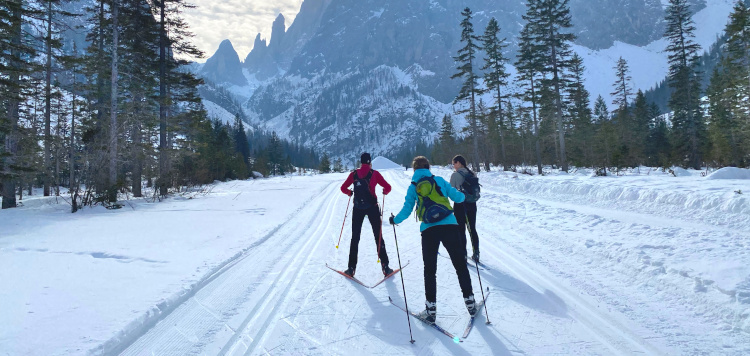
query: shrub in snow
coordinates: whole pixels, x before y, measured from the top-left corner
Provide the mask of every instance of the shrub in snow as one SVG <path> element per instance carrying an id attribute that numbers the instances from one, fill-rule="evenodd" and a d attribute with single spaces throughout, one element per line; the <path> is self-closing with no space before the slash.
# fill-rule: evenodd
<path id="1" fill-rule="evenodd" d="M 673 166 L 675 167 L 671 167 L 672 174 L 676 177 L 688 177 L 692 175 L 690 172 L 680 167 Z"/>

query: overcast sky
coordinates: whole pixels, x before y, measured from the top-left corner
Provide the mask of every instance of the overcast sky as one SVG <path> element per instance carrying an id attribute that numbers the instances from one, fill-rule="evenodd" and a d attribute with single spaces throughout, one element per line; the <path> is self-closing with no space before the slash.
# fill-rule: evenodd
<path id="1" fill-rule="evenodd" d="M 261 32 L 261 37 L 270 40 L 272 23 L 280 12 L 284 15 L 287 29 L 291 25 L 299 10 L 302 0 L 191 0 L 197 8 L 185 11 L 184 16 L 195 36 L 192 41 L 197 47 L 205 52 L 205 58 L 197 61 L 203 62 L 216 51 L 222 40 L 227 39 L 231 41 L 241 60 L 245 58 L 251 49 L 256 35 Z"/>

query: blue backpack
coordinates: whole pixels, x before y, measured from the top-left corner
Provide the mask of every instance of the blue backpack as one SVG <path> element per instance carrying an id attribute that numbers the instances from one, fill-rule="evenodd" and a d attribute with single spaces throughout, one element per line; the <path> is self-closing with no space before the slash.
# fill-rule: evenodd
<path id="1" fill-rule="evenodd" d="M 465 174 L 460 171 L 457 172 L 465 179 L 461 187 L 460 191 L 465 194 L 465 198 L 464 202 L 470 203 L 474 203 L 479 200 L 481 195 L 480 193 L 481 187 L 478 177 L 474 174 Z"/>

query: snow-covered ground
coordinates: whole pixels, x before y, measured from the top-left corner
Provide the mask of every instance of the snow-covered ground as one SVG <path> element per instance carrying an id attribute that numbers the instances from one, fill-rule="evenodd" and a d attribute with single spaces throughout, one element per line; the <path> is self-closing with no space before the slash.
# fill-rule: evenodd
<path id="1" fill-rule="evenodd" d="M 53 198 L 25 197 L 23 208 L 0 211 L 0 355 L 154 354 L 158 355 L 355 354 L 531 354 L 702 354 L 750 355 L 750 224 L 750 179 L 710 179 L 693 170 L 677 176 L 646 168 L 618 177 L 592 177 L 590 172 L 533 176 L 504 172 L 481 173 L 482 190 L 478 220 L 481 255 L 488 268 L 480 272 L 482 285 L 491 289 L 486 308 L 492 325 L 482 315 L 469 337 L 459 344 L 412 318 L 415 343 L 410 345 L 406 315 L 388 302 L 389 295 L 397 304 L 405 302 L 399 274 L 374 289 L 360 287 L 324 266 L 346 267 L 350 233 L 350 216 L 345 219 L 348 198 L 337 190 L 346 173 L 228 182 L 154 203 L 141 199 L 130 201 L 120 210 L 88 209 L 70 215 L 67 203 L 55 204 Z M 396 228 L 401 262 L 411 261 L 402 273 L 411 310 L 423 308 L 424 293 L 418 224 L 411 218 Z M 459 335 L 468 319 L 453 269 L 448 259 L 438 258 L 438 324 Z M 363 228 L 357 277 L 369 284 L 381 276 L 369 226 Z M 394 189 L 385 199 L 385 214 L 399 211 L 412 173 L 396 169 L 382 172 Z M 384 237 L 393 268 L 398 264 L 393 228 L 385 223 Z M 477 271 L 471 271 L 474 289 L 479 294 Z M 450 171 L 439 167 L 434 173 L 448 178 Z M 335 248 L 344 222 L 340 249 Z"/>

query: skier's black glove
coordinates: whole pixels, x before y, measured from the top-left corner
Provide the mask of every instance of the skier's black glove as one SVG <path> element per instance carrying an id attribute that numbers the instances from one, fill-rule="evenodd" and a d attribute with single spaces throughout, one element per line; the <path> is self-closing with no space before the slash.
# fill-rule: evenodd
<path id="1" fill-rule="evenodd" d="M 395 225 L 394 218 L 394 216 L 390 216 L 389 218 L 389 222 L 391 225 Z"/>

